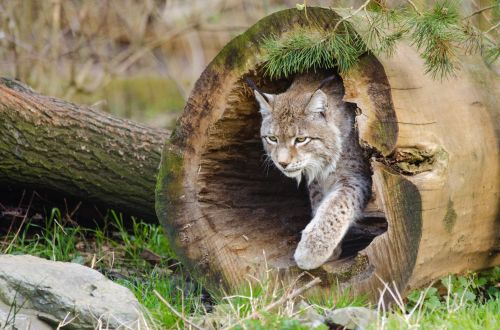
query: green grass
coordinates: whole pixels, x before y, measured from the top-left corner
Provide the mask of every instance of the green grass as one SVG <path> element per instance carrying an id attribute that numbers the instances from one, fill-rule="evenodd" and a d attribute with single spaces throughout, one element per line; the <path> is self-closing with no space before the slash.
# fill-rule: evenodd
<path id="1" fill-rule="evenodd" d="M 122 216 L 114 211 L 110 211 L 103 227 L 94 229 L 76 227 L 66 222 L 58 209 L 53 209 L 49 217 L 42 221 L 29 220 L 16 237 L 14 232 L 2 238 L 6 242 L 12 242 L 1 252 L 13 254 L 28 254 L 56 261 L 75 262 L 95 268 L 117 282 L 131 289 L 141 304 L 146 307 L 157 328 L 162 329 L 181 326 L 182 322 L 154 295 L 153 290 L 157 291 L 177 309 L 189 314 L 197 310 L 201 304 L 201 288 L 197 285 L 187 281 L 182 269 L 176 260 L 160 225 L 133 220 L 130 225 L 125 225 Z M 148 259 L 151 254 L 156 257 L 152 262 Z"/>
<path id="2" fill-rule="evenodd" d="M 233 325 L 233 329 L 310 329 L 304 322 L 303 311 L 297 312 L 298 300 L 284 302 L 269 310 L 269 306 L 289 294 L 293 288 L 280 288 L 276 284 L 275 272 L 269 271 L 266 278 L 253 281 L 230 296 L 211 295 L 212 311 L 207 313 L 202 297 L 206 294 L 198 283 L 193 282 L 178 263 L 160 226 L 133 220 L 131 224 L 125 224 L 120 214 L 110 211 L 103 227 L 93 229 L 75 227 L 55 208 L 44 221 L 28 221 L 16 236 L 14 232 L 4 237 L 3 253 L 20 254 L 29 254 L 52 260 L 77 262 L 97 269 L 110 278 L 132 290 L 141 304 L 147 309 L 154 328 L 161 329 L 184 328 L 184 320 L 180 318 L 156 296 L 155 291 L 167 300 L 172 307 L 186 319 L 195 321 L 204 326 L 212 325 L 221 326 Z M 385 294 L 393 297 L 395 302 L 392 306 L 370 305 L 364 297 L 352 298 L 348 291 L 323 296 L 311 297 L 306 300 L 308 306 L 322 315 L 333 308 L 357 306 L 379 309 L 380 315 L 377 322 L 371 325 L 371 329 L 495 329 L 500 328 L 500 266 L 487 271 L 447 277 L 427 289 L 411 292 L 404 300 L 388 286 Z M 325 325 L 316 329 L 328 329 Z"/>
<path id="3" fill-rule="evenodd" d="M 135 295 L 139 301 L 150 313 L 156 325 L 160 328 L 172 328 L 182 324 L 182 321 L 164 304 L 159 299 L 154 293 L 155 290 L 170 303 L 175 308 L 182 314 L 191 314 L 202 313 L 202 303 L 200 297 L 201 291 L 201 287 L 190 282 L 186 282 L 184 277 L 180 275 L 173 276 L 162 271 L 158 268 L 153 268 L 147 275 L 140 279 L 136 279 L 118 280 L 117 282 L 129 288 Z"/>
<path id="4" fill-rule="evenodd" d="M 81 241 L 85 239 L 85 235 L 79 227 L 64 227 L 61 223 L 61 215 L 59 209 L 53 209 L 48 219 L 42 224 L 38 224 L 30 221 L 19 234 L 16 238 L 14 234 L 6 236 L 3 240 L 11 242 L 3 252 L 13 254 L 28 254 L 56 261 L 71 261 L 76 260 L 81 256 L 76 248 L 77 242 Z"/>
<path id="5" fill-rule="evenodd" d="M 326 297 L 322 296 L 316 297 L 312 297 L 308 299 L 308 303 L 313 305 L 319 307 L 324 310 L 328 309 L 350 307 L 368 307 L 368 298 L 364 296 L 359 296 L 353 297 L 349 290 L 350 289 L 346 289 L 342 291 L 336 291 L 332 293 Z"/>
<path id="6" fill-rule="evenodd" d="M 389 315 L 385 325 L 378 328 L 393 329 L 462 329 L 466 330 L 479 329 L 500 329 L 500 302 L 499 297 L 484 303 L 467 303 L 453 309 L 449 309 L 444 306 L 430 310 L 425 310 L 419 318 L 415 317 L 410 319 L 406 319 L 397 313 Z"/>
<path id="7" fill-rule="evenodd" d="M 396 329 L 413 329 L 417 328 L 426 329 L 500 329 L 500 291 L 498 287 L 500 280 L 500 266 L 478 274 L 470 273 L 463 276 L 452 275 L 444 278 L 435 285 L 424 290 L 414 291 L 409 294 L 405 306 L 402 301 L 398 303 L 399 307 L 394 312 L 387 315 L 387 319 L 373 328 Z"/>

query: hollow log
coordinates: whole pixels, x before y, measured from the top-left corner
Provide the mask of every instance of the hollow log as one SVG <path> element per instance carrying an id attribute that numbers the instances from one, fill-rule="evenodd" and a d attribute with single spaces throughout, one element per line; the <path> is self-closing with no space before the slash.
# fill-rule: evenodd
<path id="1" fill-rule="evenodd" d="M 164 141 L 168 138 L 169 132 L 149 127 L 123 119 L 116 118 L 103 112 L 38 94 L 17 81 L 1 78 L 0 86 L 0 195 L 11 194 L 11 190 L 18 191 L 23 189 L 35 190 L 52 202 L 61 204 L 63 199 L 86 202 L 88 209 L 92 209 L 94 204 L 152 221 L 156 221 L 154 206 L 154 190 L 158 166 Z"/>
<path id="2" fill-rule="evenodd" d="M 480 269 L 500 264 L 499 191 L 500 82 L 498 77 L 477 57 L 463 58 L 463 65 L 456 77 L 441 82 L 426 75 L 423 62 L 414 48 L 402 42 L 391 59 L 365 54 L 357 66 L 342 76 L 345 89 L 344 99 L 357 105 L 359 112 L 356 121 L 360 142 L 372 155 L 373 197 L 360 224 L 350 230 L 343 243 L 343 254 L 339 260 L 329 262 L 312 272 L 323 280 L 321 291 L 328 294 L 339 283 L 342 288 L 349 286 L 354 294 L 367 294 L 374 299 L 383 282 L 394 283 L 401 292 L 425 285 L 447 274 Z M 294 78 L 271 81 L 262 75 L 263 38 L 274 36 L 283 36 L 295 29 L 311 27 L 332 30 L 339 17 L 332 9 L 308 8 L 307 13 L 293 9 L 279 12 L 266 17 L 229 43 L 208 66 L 197 82 L 174 132 L 164 149 L 156 193 L 157 215 L 169 234 L 171 242 L 184 264 L 212 289 L 222 285 L 229 291 L 244 284 L 249 275 L 256 277 L 275 267 L 285 283 L 293 281 L 300 272 L 292 257 L 302 230 L 310 219 L 310 207 L 305 188 L 286 178 L 273 168 L 266 169 L 263 160 L 264 153 L 259 136 L 260 116 L 257 105 L 243 80 L 250 76 L 264 92 L 283 92 Z"/>

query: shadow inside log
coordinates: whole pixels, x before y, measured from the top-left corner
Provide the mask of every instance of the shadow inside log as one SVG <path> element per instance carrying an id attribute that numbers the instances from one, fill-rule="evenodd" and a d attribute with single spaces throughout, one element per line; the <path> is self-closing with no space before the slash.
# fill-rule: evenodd
<path id="1" fill-rule="evenodd" d="M 209 130 L 208 139 L 201 157 L 197 184 L 198 188 L 197 196 L 201 211 L 212 229 L 218 234 L 217 239 L 224 240 L 223 245 L 236 255 L 245 264 L 262 263 L 264 252 L 267 265 L 287 270 L 295 265 L 293 255 L 303 229 L 311 219 L 311 208 L 306 186 L 286 177 L 276 169 L 263 150 L 260 134 L 261 117 L 251 89 L 244 81 L 248 76 L 266 93 L 280 93 L 286 90 L 293 79 L 286 79 L 270 81 L 263 78 L 261 74 L 250 74 L 240 80 L 227 101 L 223 116 Z M 384 214 L 372 204 L 367 209 L 365 217 L 352 226 L 342 243 L 342 260 L 333 262 L 345 268 L 347 263 L 352 264 L 358 252 L 367 247 L 374 238 L 387 230 L 387 224 Z"/>

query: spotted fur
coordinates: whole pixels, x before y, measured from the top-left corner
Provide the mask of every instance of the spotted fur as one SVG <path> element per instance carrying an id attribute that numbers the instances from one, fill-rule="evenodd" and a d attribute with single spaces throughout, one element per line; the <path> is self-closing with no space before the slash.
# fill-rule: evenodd
<path id="1" fill-rule="evenodd" d="M 358 141 L 354 127 L 354 112 L 353 105 L 342 101 L 344 92 L 340 77 L 319 88 L 321 81 L 310 74 L 297 77 L 286 92 L 276 95 L 261 93 L 255 90 L 255 96 L 259 104 L 262 117 L 261 134 L 265 150 L 277 168 L 288 177 L 296 179 L 299 184 L 302 178 L 306 178 L 313 212 L 313 218 L 303 231 L 294 256 L 298 266 L 303 269 L 315 269 L 331 258 L 338 258 L 340 254 L 340 243 L 352 223 L 361 217 L 362 212 L 370 196 L 371 186 L 370 169 Z"/>

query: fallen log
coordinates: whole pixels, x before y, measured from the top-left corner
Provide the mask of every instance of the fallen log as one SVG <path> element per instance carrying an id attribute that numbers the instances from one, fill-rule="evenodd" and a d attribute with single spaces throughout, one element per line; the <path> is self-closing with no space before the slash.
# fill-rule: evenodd
<path id="1" fill-rule="evenodd" d="M 50 200 L 60 203 L 65 198 L 97 205 L 156 222 L 154 207 L 154 189 L 162 145 L 169 135 L 167 131 L 151 128 L 128 120 L 116 118 L 106 113 L 38 94 L 17 81 L 2 78 L 0 82 L 0 184 L 2 194 L 11 194 L 11 189 L 19 190 L 26 189 L 35 190 L 41 195 L 58 196 Z"/>
<path id="2" fill-rule="evenodd" d="M 353 229 L 344 242 L 342 260 L 333 261 L 312 272 L 322 280 L 323 293 L 328 293 L 338 282 L 343 287 L 351 287 L 353 293 L 364 293 L 375 297 L 385 282 L 393 282 L 401 292 L 424 285 L 446 274 L 480 269 L 500 264 L 499 245 L 499 150 L 500 109 L 497 103 L 500 96 L 498 76 L 477 57 L 464 58 L 462 70 L 453 79 L 438 81 L 426 75 L 423 62 L 414 49 L 403 42 L 391 58 L 363 55 L 358 66 L 342 76 L 345 89 L 345 100 L 357 104 L 360 113 L 357 119 L 360 142 L 372 153 L 373 199 L 360 226 Z M 260 56 L 264 38 L 272 36 L 283 36 L 295 29 L 311 27 L 332 30 L 339 17 L 330 9 L 308 8 L 307 12 L 290 9 L 270 15 L 230 42 L 209 65 L 196 83 L 174 133 L 164 149 L 156 193 L 157 216 L 167 230 L 172 244 L 182 261 L 199 278 L 213 288 L 223 285 L 230 290 L 244 284 L 249 275 L 257 277 L 271 268 L 278 268 L 283 282 L 293 281 L 300 272 L 292 257 L 302 230 L 310 218 L 310 207 L 304 187 L 297 189 L 296 184 L 271 168 L 266 170 L 259 133 L 260 115 L 251 92 L 244 82 L 247 77 L 252 78 L 263 91 L 273 93 L 285 91 L 293 78 L 271 81 L 262 76 Z"/>
<path id="3" fill-rule="evenodd" d="M 345 100 L 357 104 L 360 113 L 356 121 L 361 143 L 372 153 L 373 199 L 360 226 L 354 228 L 345 239 L 342 258 L 312 272 L 322 279 L 322 293 L 329 293 L 336 283 L 351 287 L 354 293 L 367 293 L 374 297 L 382 281 L 394 282 L 401 291 L 424 285 L 446 274 L 484 268 L 500 264 L 500 231 L 498 227 L 500 109 L 496 103 L 500 94 L 499 78 L 477 57 L 464 58 L 462 69 L 455 78 L 441 82 L 424 75 L 423 62 L 411 47 L 402 43 L 392 58 L 364 56 L 358 66 L 342 77 L 346 92 Z M 294 10 L 283 11 L 267 17 L 228 44 L 207 68 L 198 81 L 175 131 L 164 147 L 156 191 L 156 210 L 169 235 L 171 243 L 186 266 L 209 287 L 232 289 L 243 284 L 249 275 L 258 276 L 270 268 L 278 268 L 283 281 L 294 280 L 300 271 L 293 263 L 292 255 L 302 229 L 310 218 L 310 207 L 304 186 L 300 188 L 272 168 L 266 169 L 259 135 L 260 117 L 253 97 L 243 80 L 249 76 L 266 92 L 284 91 L 292 79 L 271 81 L 262 76 L 260 58 L 263 37 L 274 35 L 280 36 L 296 28 L 311 26 L 332 29 L 338 17 L 332 10 L 309 8 L 307 14 Z M 11 80 L 1 80 L 0 87 L 0 180 L 1 185 L 47 189 L 66 195 L 93 201 L 140 216 L 152 217 L 153 191 L 160 147 L 169 134 L 92 110 L 40 95 Z"/>

